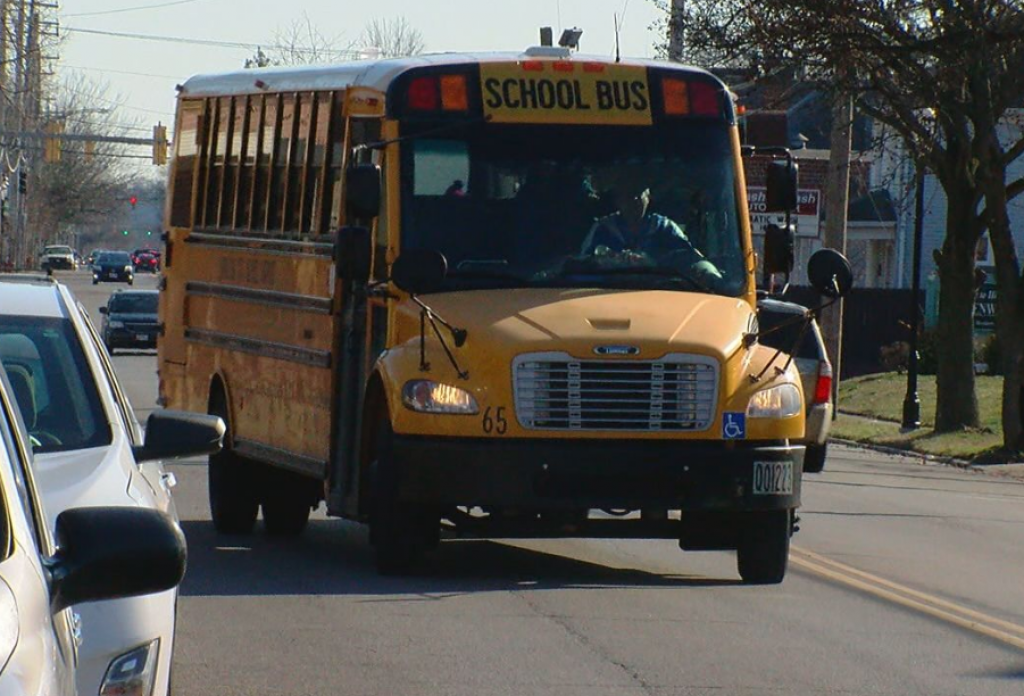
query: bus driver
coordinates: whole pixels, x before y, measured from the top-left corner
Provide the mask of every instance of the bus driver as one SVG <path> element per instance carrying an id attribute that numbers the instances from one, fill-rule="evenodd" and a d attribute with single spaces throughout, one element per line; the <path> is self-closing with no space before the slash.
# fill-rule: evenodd
<path id="1" fill-rule="evenodd" d="M 693 246 L 682 229 L 670 218 L 650 211 L 650 188 L 636 181 L 620 181 L 613 189 L 614 202 L 618 211 L 596 221 L 584 241 L 581 252 L 584 256 L 614 259 L 621 262 L 656 263 L 667 260 L 674 267 L 684 268 L 709 285 L 723 278 L 718 269 Z"/>

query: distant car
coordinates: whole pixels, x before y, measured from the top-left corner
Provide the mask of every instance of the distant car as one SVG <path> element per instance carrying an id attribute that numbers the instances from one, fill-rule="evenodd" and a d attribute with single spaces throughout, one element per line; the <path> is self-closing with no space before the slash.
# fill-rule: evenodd
<path id="1" fill-rule="evenodd" d="M 117 348 L 155 348 L 158 332 L 158 303 L 159 293 L 155 290 L 119 290 L 110 296 L 105 306 L 100 307 L 100 311 L 103 316 L 101 332 L 103 343 L 112 355 Z"/>
<path id="2" fill-rule="evenodd" d="M 85 260 L 86 265 L 91 267 L 95 263 L 97 256 L 106 250 L 101 249 L 96 249 L 91 251 Z"/>
<path id="3" fill-rule="evenodd" d="M 100 282 L 125 282 L 132 286 L 134 282 L 134 266 L 130 257 L 127 252 L 119 251 L 107 251 L 99 254 L 92 267 L 93 282 L 94 286 Z"/>
<path id="4" fill-rule="evenodd" d="M 164 514 L 154 510 L 119 508 L 68 509 L 60 512 L 52 529 L 47 505 L 37 485 L 29 439 L 6 371 L 0 366 L 0 694 L 24 696 L 72 696 L 99 691 L 80 691 L 76 683 L 85 664 L 77 661 L 82 645 L 82 619 L 72 606 L 85 603 L 101 607 L 108 600 L 170 590 L 180 582 L 185 568 L 185 540 L 179 526 Z M 149 693 L 139 689 L 140 669 L 125 667 L 106 676 L 106 694 Z"/>
<path id="5" fill-rule="evenodd" d="M 42 270 L 75 270 L 77 267 L 76 255 L 72 247 L 65 245 L 51 245 L 45 247 L 40 256 L 40 266 Z"/>
<path id="6" fill-rule="evenodd" d="M 806 404 L 806 422 L 804 443 L 806 447 L 804 471 L 810 473 L 819 473 L 824 469 L 833 411 L 832 392 L 833 375 L 831 366 L 818 324 L 812 319 L 799 344 L 795 345 L 794 360 L 801 377 Z M 792 350 L 798 339 L 801 323 L 797 318 L 806 313 L 807 308 L 801 305 L 774 299 L 765 298 L 758 301 L 758 319 L 762 335 L 759 341 L 764 345 L 788 352 Z M 781 329 L 765 334 L 764 331 L 784 325 Z"/>
<path id="7" fill-rule="evenodd" d="M 143 272 L 156 273 L 159 271 L 160 263 L 159 255 L 149 251 L 144 251 L 138 253 L 132 257 L 134 267 L 136 272 Z"/>
<path id="8" fill-rule="evenodd" d="M 52 529 L 61 510 L 78 507 L 122 506 L 160 513 L 178 520 L 171 492 L 174 477 L 163 469 L 162 459 L 217 451 L 224 431 L 223 421 L 197 420 L 194 414 L 154 411 L 147 423 L 145 438 L 88 314 L 65 286 L 51 279 L 0 276 L 0 359 L 8 375 L 34 451 L 33 469 L 48 516 L 45 523 Z M 74 606 L 82 620 L 82 644 L 79 649 L 78 688 L 81 694 L 142 694 L 163 696 L 167 693 L 174 642 L 176 591 L 168 590 L 131 598 Z"/>

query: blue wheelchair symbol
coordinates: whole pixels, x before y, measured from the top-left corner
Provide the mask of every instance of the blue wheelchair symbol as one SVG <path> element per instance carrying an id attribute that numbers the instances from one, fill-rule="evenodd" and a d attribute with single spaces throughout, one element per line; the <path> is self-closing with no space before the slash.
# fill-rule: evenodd
<path id="1" fill-rule="evenodd" d="M 739 412 L 725 412 L 723 418 L 723 435 L 724 439 L 741 439 L 745 438 L 745 413 Z"/>

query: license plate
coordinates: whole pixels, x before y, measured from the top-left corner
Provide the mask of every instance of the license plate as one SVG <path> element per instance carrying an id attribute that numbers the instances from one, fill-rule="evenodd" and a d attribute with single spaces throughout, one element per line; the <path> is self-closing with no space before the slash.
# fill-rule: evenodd
<path id="1" fill-rule="evenodd" d="M 790 495 L 793 491 L 793 462 L 755 462 L 753 466 L 753 494 L 758 495 Z"/>
<path id="2" fill-rule="evenodd" d="M 135 334 L 135 338 L 136 340 L 141 342 L 145 342 L 149 340 L 149 336 L 146 334 Z"/>

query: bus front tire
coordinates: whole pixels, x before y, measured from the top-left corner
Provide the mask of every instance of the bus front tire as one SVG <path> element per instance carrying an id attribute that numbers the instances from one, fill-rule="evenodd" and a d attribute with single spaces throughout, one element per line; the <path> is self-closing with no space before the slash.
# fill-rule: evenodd
<path id="1" fill-rule="evenodd" d="M 226 534 L 251 534 L 256 521 L 259 505 L 253 490 L 253 467 L 247 466 L 245 460 L 229 450 L 225 450 L 209 457 L 208 477 L 209 489 L 209 500 L 212 520 L 216 531 Z"/>
<path id="2" fill-rule="evenodd" d="M 267 534 L 284 536 L 298 536 L 304 531 L 308 523 L 311 509 L 310 483 L 302 476 L 286 471 L 270 470 L 266 478 L 262 506 L 263 519 Z"/>
<path id="3" fill-rule="evenodd" d="M 787 568 L 792 527 L 791 523 L 792 513 L 789 509 L 766 512 L 752 513 L 744 523 L 737 551 L 737 561 L 739 574 L 745 584 L 754 585 L 778 584 L 783 581 Z"/>
<path id="4" fill-rule="evenodd" d="M 377 572 L 382 575 L 401 575 L 410 573 L 421 559 L 438 534 L 440 525 L 439 515 L 423 505 L 400 500 L 399 493 L 401 466 L 393 455 L 393 432 L 389 422 L 384 420 L 378 430 L 376 445 L 376 458 L 371 467 L 372 503 L 370 517 L 370 540 L 375 548 Z"/>

